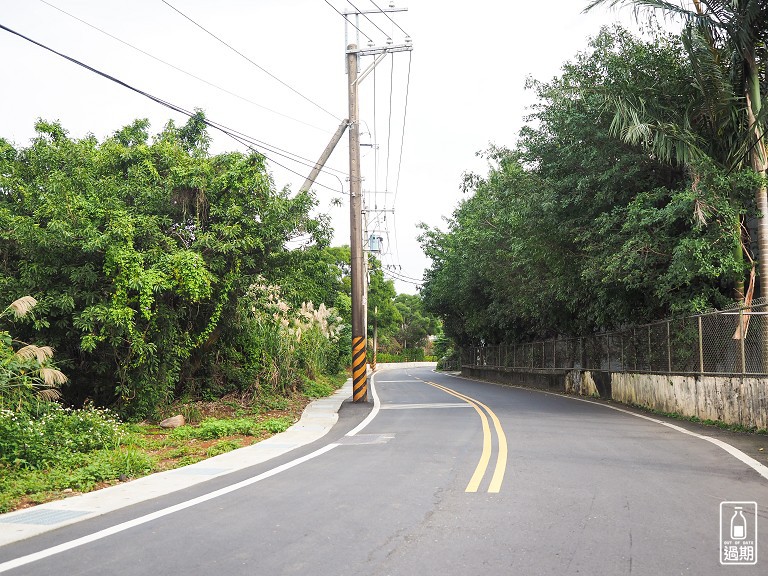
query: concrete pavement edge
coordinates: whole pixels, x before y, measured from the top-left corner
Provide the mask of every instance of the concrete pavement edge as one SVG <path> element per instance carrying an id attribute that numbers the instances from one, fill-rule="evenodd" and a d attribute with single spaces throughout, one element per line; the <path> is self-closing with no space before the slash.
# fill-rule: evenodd
<path id="1" fill-rule="evenodd" d="M 128 482 L 21 510 L 0 514 L 0 546 L 26 539 L 49 531 L 176 491 L 259 464 L 320 439 L 331 430 L 338 420 L 338 412 L 342 403 L 352 395 L 352 382 L 349 378 L 344 386 L 328 397 L 315 400 L 307 406 L 298 422 L 285 431 L 260 442 L 186 466 L 153 474 Z"/>

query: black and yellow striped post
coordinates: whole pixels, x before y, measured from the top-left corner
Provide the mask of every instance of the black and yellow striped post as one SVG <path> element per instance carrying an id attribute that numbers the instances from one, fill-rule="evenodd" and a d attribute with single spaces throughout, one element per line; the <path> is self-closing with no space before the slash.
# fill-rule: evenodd
<path id="1" fill-rule="evenodd" d="M 367 369 L 366 346 L 366 341 L 365 337 L 359 336 L 353 338 L 353 361 L 352 365 L 353 379 L 353 402 L 367 402 Z"/>

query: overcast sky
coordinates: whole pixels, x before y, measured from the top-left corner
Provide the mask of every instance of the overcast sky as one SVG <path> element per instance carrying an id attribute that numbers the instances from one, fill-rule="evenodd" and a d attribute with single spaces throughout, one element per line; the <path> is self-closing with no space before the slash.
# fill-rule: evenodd
<path id="1" fill-rule="evenodd" d="M 603 11 L 581 14 L 587 0 L 551 0 L 547 2 L 398 0 L 395 5 L 409 10 L 390 15 L 413 40 L 413 51 L 389 55 L 361 85 L 361 106 L 364 190 L 368 192 L 370 233 L 384 237 L 383 263 L 394 274 L 419 279 L 429 264 L 416 241 L 418 222 L 441 226 L 442 217 L 449 216 L 461 198 L 459 185 L 463 171 L 486 172 L 485 163 L 474 155 L 491 143 L 512 146 L 533 96 L 523 89 L 527 75 L 544 80 L 558 74 L 561 64 L 586 47 L 588 37 L 619 18 L 631 24 L 631 14 Z M 248 58 L 250 62 L 206 33 L 161 0 L 0 0 L 0 24 L 185 109 L 202 108 L 209 118 L 270 145 L 261 149 L 272 161 L 269 165 L 277 186 L 298 190 L 310 168 L 275 153 L 274 146 L 314 162 L 347 112 L 344 19 L 324 0 L 171 0 L 167 2 Z M 4 31 L 0 31 L 0 63 L 4 86 L 0 111 L 0 137 L 25 147 L 33 136 L 35 119 L 58 120 L 73 138 L 93 134 L 101 140 L 137 118 L 149 118 L 153 135 L 171 118 L 181 125 L 187 118 Z M 337 244 L 349 244 L 348 165 L 348 141 L 345 135 L 328 164 L 339 172 L 322 175 L 315 187 L 320 210 L 331 214 Z M 388 34 L 395 45 L 405 42 L 404 33 L 382 14 L 370 16 L 378 27 L 362 18 L 359 27 L 377 45 L 385 45 Z M 212 152 L 244 149 L 243 145 L 213 130 Z M 353 0 L 361 11 L 389 6 L 389 0 Z M 340 11 L 352 9 L 344 0 L 327 0 Z M 398 292 L 414 292 L 415 285 L 397 281 Z M 97 28 L 155 57 L 137 51 L 93 28 Z M 355 41 L 356 31 L 350 27 L 349 41 Z M 395 212 L 373 212 L 374 207 Z M 362 69 L 372 61 L 364 57 Z"/>

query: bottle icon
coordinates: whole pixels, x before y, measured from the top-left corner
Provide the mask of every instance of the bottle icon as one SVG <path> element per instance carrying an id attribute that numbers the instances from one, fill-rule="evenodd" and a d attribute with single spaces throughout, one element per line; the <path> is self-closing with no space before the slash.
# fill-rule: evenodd
<path id="1" fill-rule="evenodd" d="M 730 534 L 732 540 L 742 540 L 747 538 L 747 523 L 742 511 L 742 507 L 738 506 L 734 508 L 734 513 L 731 519 L 730 527 L 731 525 Z"/>

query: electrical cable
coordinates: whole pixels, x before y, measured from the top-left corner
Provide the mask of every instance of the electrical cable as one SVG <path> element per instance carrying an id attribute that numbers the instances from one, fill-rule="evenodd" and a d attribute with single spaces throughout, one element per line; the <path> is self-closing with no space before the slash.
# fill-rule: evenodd
<path id="1" fill-rule="evenodd" d="M 263 106 L 246 98 L 210 82 L 161 59 L 115 36 L 56 6 L 45 0 L 38 0 L 41 2 L 84 24 L 145 55 L 157 61 L 204 83 L 254 105 L 284 117 L 327 133 L 327 130 L 307 123 L 295 118 Z M 257 144 L 272 151 L 277 155 L 289 158 L 293 156 L 309 163 L 308 167 L 314 166 L 313 160 L 300 156 L 270 143 L 256 139 L 240 133 L 242 136 L 250 138 L 252 142 Z M 337 172 L 341 174 L 347 174 L 345 172 L 326 165 L 325 170 Z"/>
<path id="2" fill-rule="evenodd" d="M 397 275 L 404 279 L 421 282 L 424 279 L 419 279 L 404 273 L 402 272 L 396 271 L 392 273 Z M 394 270 L 401 269 L 402 267 L 398 265 L 392 265 L 392 266 Z M 389 266 L 388 269 L 390 269 Z"/>
<path id="3" fill-rule="evenodd" d="M 383 30 L 369 17 L 356 6 L 351 0 L 347 0 L 348 3 L 361 15 L 383 34 L 384 34 L 387 39 L 390 39 L 390 35 Z"/>
<path id="4" fill-rule="evenodd" d="M 335 11 L 359 32 L 364 36 L 371 42 L 374 43 L 373 39 L 364 32 L 357 26 L 349 20 L 345 14 L 340 11 L 327 0 L 324 0 L 326 4 L 332 8 Z"/>
<path id="5" fill-rule="evenodd" d="M 303 94 L 273 74 L 241 52 L 217 36 L 177 8 L 172 5 L 166 0 L 160 0 L 165 4 L 196 26 L 247 61 L 260 70 L 305 100 L 332 117 L 341 122 L 343 120 Z"/>
<path id="6" fill-rule="evenodd" d="M 413 285 L 419 287 L 423 286 L 424 282 L 422 281 L 417 281 L 407 280 L 399 277 L 391 271 L 384 269 L 382 269 L 383 274 L 390 277 L 392 279 L 397 280 L 404 283 Z"/>
<path id="7" fill-rule="evenodd" d="M 407 117 L 409 93 L 410 89 L 411 66 L 412 60 L 412 52 L 409 52 L 409 58 L 404 109 L 402 129 L 400 145 L 400 152 L 398 161 L 397 174 L 393 199 L 392 208 L 394 210 L 399 190 L 399 186 L 402 164 Z M 393 227 L 395 243 L 395 254 L 398 261 L 400 260 L 397 227 L 396 212 L 393 216 Z"/>
<path id="8" fill-rule="evenodd" d="M 277 155 L 286 158 L 310 168 L 314 168 L 316 162 L 304 157 L 264 141 L 255 138 L 231 128 L 220 124 L 214 121 L 210 121 L 211 124 L 217 124 L 217 129 L 221 129 L 219 126 L 242 137 L 251 143 L 267 149 Z M 329 171 L 338 173 L 346 176 L 347 172 L 325 165 L 321 171 Z"/>
<path id="9" fill-rule="evenodd" d="M 235 97 L 243 101 L 262 109 L 277 115 L 320 131 L 327 132 L 327 130 L 265 106 L 258 103 L 248 98 L 215 84 L 162 59 L 100 28 L 59 7 L 52 4 L 46 0 L 38 0 L 41 2 L 69 17 L 80 22 L 85 25 L 142 54 L 162 64 L 220 91 Z"/>
<path id="10" fill-rule="evenodd" d="M 377 100 L 376 96 L 377 92 L 376 67 L 374 67 L 373 72 L 373 132 L 374 154 L 374 199 L 375 209 L 378 210 L 378 183 L 379 179 L 378 174 L 379 163 L 378 152 L 377 123 Z"/>
<path id="11" fill-rule="evenodd" d="M 409 52 L 409 59 L 406 86 L 405 102 L 404 107 L 403 121 L 401 139 L 400 153 L 398 163 L 397 174 L 393 202 L 393 208 L 396 201 L 399 188 L 400 175 L 401 171 L 404 145 L 409 96 L 411 72 L 412 52 Z"/>
<path id="12" fill-rule="evenodd" d="M 387 194 L 389 190 L 389 172 L 391 153 L 392 118 L 392 107 L 394 72 L 394 54 L 391 54 L 390 88 L 388 117 L 387 140 L 387 156 L 385 178 L 385 194 Z"/>
<path id="13" fill-rule="evenodd" d="M 398 24 L 398 23 L 373 0 L 369 1 L 383 14 L 398 28 L 404 33 L 407 38 L 411 36 Z"/>
<path id="14" fill-rule="evenodd" d="M 0 23 L 0 28 L 54 54 L 119 85 L 132 91 L 176 112 L 191 118 L 195 113 L 146 92 L 78 60 L 28 37 Z M 304 178 L 304 175 L 274 160 L 247 142 L 247 136 L 240 134 L 236 131 L 209 119 L 202 119 L 206 125 L 218 130 L 244 145 L 255 152 L 263 156 L 269 161 L 294 174 Z M 317 183 L 315 184 L 343 195 L 343 185 L 341 192 L 323 184 Z M 285 156 L 293 161 L 310 167 L 310 165 Z"/>
<path id="15" fill-rule="evenodd" d="M 279 163 L 256 148 L 256 144 L 261 142 L 247 135 L 206 118 L 204 122 L 206 125 L 218 130 L 246 147 L 254 152 L 260 154 L 275 164 L 294 174 L 304 178 L 304 175 L 289 168 Z M 303 161 L 290 157 L 303 158 L 292 153 L 282 154 L 263 144 L 258 144 L 263 148 L 267 148 L 268 151 L 272 153 L 307 167 L 314 168 L 315 164 L 309 164 Z M 341 190 L 337 190 L 318 182 L 314 182 L 314 184 L 332 191 L 339 194 L 344 195 L 341 179 L 335 174 L 329 173 L 328 170 L 332 170 L 344 174 L 343 172 L 325 166 L 321 171 L 326 173 L 326 175 L 335 177 L 340 182 Z M 186 111 L 180 112 L 191 117 L 192 114 Z"/>

